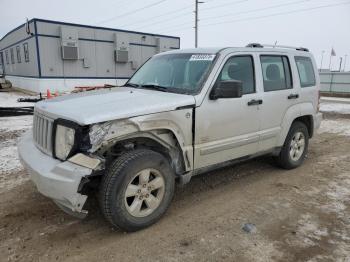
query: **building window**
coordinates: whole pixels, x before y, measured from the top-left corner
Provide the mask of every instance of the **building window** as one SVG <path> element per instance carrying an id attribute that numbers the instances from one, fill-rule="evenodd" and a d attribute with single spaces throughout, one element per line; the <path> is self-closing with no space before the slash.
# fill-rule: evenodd
<path id="1" fill-rule="evenodd" d="M 3 64 L 3 54 L 4 53 L 0 52 L 0 66 L 4 65 Z"/>
<path id="2" fill-rule="evenodd" d="M 16 50 L 17 60 L 18 63 L 21 63 L 21 58 L 20 47 L 18 46 L 16 46 Z"/>
<path id="3" fill-rule="evenodd" d="M 25 62 L 29 62 L 29 54 L 28 43 L 24 43 L 23 45 L 24 53 Z"/>
<path id="4" fill-rule="evenodd" d="M 264 90 L 265 92 L 272 91 L 283 90 L 292 88 L 292 80 L 290 67 L 288 57 L 284 56 L 268 55 L 261 55 L 260 58 L 262 68 L 263 76 Z"/>
<path id="5" fill-rule="evenodd" d="M 11 63 L 14 64 L 15 64 L 14 51 L 12 47 L 10 50 L 11 59 Z"/>
<path id="6" fill-rule="evenodd" d="M 9 59 L 8 50 L 5 51 L 6 64 L 9 64 Z"/>
<path id="7" fill-rule="evenodd" d="M 312 62 L 310 58 L 309 57 L 305 57 L 299 56 L 297 57 L 295 57 L 295 59 L 299 75 L 300 83 L 301 87 L 304 87 L 315 86 L 316 82 L 315 79 L 315 75 Z"/>

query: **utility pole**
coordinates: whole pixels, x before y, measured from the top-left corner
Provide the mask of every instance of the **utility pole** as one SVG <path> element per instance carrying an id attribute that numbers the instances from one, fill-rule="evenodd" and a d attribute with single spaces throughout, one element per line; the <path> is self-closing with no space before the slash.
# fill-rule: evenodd
<path id="1" fill-rule="evenodd" d="M 323 58 L 324 56 L 325 50 L 322 50 L 321 60 L 320 64 L 320 68 L 319 71 L 322 71 Z"/>
<path id="2" fill-rule="evenodd" d="M 194 10 L 195 16 L 195 28 L 194 26 L 195 30 L 195 48 L 199 47 L 198 46 L 198 20 L 199 22 L 198 15 L 198 8 L 199 4 L 204 3 L 203 1 L 195 0 L 195 12 Z"/>

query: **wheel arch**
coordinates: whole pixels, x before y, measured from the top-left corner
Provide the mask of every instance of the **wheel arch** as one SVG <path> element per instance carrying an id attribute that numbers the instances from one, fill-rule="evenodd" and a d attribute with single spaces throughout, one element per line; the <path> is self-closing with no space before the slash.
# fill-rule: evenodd
<path id="1" fill-rule="evenodd" d="M 171 130 L 167 129 L 157 129 L 145 132 L 135 132 L 135 133 L 123 136 L 108 142 L 106 146 L 102 147 L 99 151 L 100 155 L 101 152 L 106 159 L 108 166 L 108 161 L 114 159 L 122 154 L 127 151 L 138 149 L 146 148 L 152 150 L 161 154 L 166 157 L 177 175 L 180 175 L 187 171 L 190 167 L 189 159 L 186 159 L 188 154 L 181 146 L 176 136 Z"/>
<path id="2" fill-rule="evenodd" d="M 285 114 L 281 125 L 282 128 L 280 136 L 279 135 L 278 145 L 281 146 L 283 145 L 289 131 L 292 125 L 295 121 L 299 121 L 305 124 L 308 130 L 309 136 L 310 139 L 313 135 L 314 131 L 314 118 L 313 120 L 314 108 L 312 104 L 313 103 L 300 103 L 302 104 L 297 104 L 288 108 L 288 109 Z"/>

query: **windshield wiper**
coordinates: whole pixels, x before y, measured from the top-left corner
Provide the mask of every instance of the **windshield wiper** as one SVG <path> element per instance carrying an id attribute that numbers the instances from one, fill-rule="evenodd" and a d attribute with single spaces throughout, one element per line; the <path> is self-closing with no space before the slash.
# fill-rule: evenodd
<path id="1" fill-rule="evenodd" d="M 136 88 L 140 86 L 137 84 L 131 83 L 127 83 L 123 86 L 128 87 L 136 87 Z"/>
<path id="2" fill-rule="evenodd" d="M 153 84 L 146 84 L 142 85 L 139 85 L 139 87 L 144 88 L 153 89 L 159 91 L 167 92 L 168 88 L 166 87 Z"/>

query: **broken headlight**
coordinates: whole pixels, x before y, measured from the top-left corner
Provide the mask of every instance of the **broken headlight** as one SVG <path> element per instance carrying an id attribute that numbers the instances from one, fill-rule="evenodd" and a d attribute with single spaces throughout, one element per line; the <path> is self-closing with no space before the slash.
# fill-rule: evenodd
<path id="1" fill-rule="evenodd" d="M 58 123 L 56 127 L 55 138 L 55 147 L 54 151 L 56 157 L 62 160 L 65 160 L 70 154 L 74 146 L 75 140 L 75 129 L 65 126 L 59 124 Z"/>

